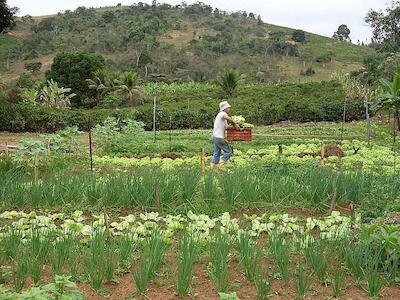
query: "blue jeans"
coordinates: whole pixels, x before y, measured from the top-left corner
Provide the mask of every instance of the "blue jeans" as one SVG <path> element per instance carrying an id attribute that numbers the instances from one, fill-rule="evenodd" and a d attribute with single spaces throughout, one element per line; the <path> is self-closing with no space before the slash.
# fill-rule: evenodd
<path id="1" fill-rule="evenodd" d="M 213 137 L 214 151 L 213 157 L 212 159 L 212 163 L 217 164 L 221 161 L 220 160 L 221 153 L 223 150 L 223 155 L 222 160 L 226 162 L 227 161 L 229 160 L 233 153 L 233 149 L 232 148 L 227 142 L 225 139 Z"/>

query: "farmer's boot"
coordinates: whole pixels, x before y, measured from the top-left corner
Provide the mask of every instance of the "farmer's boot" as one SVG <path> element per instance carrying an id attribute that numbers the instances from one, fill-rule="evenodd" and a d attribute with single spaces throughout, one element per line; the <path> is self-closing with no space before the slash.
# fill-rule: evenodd
<path id="1" fill-rule="evenodd" d="M 210 163 L 210 166 L 212 170 L 217 170 L 219 167 L 219 165 L 214 163 Z"/>
<path id="2" fill-rule="evenodd" d="M 223 171 L 226 171 L 226 162 L 222 160 L 219 166 L 219 169 Z"/>

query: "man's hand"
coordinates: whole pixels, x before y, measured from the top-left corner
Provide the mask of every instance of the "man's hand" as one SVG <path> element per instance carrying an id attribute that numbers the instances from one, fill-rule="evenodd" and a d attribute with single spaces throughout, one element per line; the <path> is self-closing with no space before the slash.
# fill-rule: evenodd
<path id="1" fill-rule="evenodd" d="M 225 116 L 225 120 L 229 121 L 227 122 L 233 125 L 236 130 L 240 130 L 240 126 L 236 123 L 234 121 L 227 113 Z"/>

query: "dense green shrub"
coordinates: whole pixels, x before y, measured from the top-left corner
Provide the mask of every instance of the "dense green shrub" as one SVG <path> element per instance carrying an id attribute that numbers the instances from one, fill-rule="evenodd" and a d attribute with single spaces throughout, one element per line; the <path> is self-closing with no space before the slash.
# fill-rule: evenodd
<path id="1" fill-rule="evenodd" d="M 232 115 L 242 115 L 250 122 L 256 125 L 267 125 L 286 120 L 305 122 L 310 121 L 336 121 L 341 120 L 342 116 L 344 93 L 341 87 L 335 82 L 315 82 L 302 84 L 290 83 L 284 83 L 277 85 L 258 84 L 240 87 L 234 97 L 229 100 L 232 106 Z M 3 104 L 0 108 L 0 130 L 13 131 L 54 131 L 69 126 L 77 125 L 82 129 L 88 129 L 89 119 L 93 126 L 104 121 L 109 116 L 126 119 L 134 119 L 144 122 L 148 131 L 152 128 L 153 120 L 152 114 L 153 110 L 152 103 L 148 102 L 135 108 L 113 109 L 72 109 L 60 110 L 16 104 Z M 157 114 L 156 120 L 158 129 L 170 129 L 170 117 L 173 129 L 194 128 L 211 128 L 214 117 L 218 110 L 221 92 L 217 86 L 210 86 L 206 89 L 198 89 L 194 92 L 189 84 L 188 87 L 165 89 L 158 95 Z M 347 109 L 347 121 L 363 118 L 364 111 L 362 102 L 349 102 Z"/>
<path id="2" fill-rule="evenodd" d="M 304 42 L 306 41 L 305 32 L 302 30 L 294 30 L 292 34 L 292 40 L 296 42 Z"/>
<path id="3" fill-rule="evenodd" d="M 95 92 L 89 89 L 85 80 L 88 79 L 93 79 L 94 73 L 99 70 L 105 67 L 105 61 L 103 57 L 97 54 L 85 52 L 81 52 L 77 53 L 59 53 L 54 59 L 50 70 L 46 72 L 46 80 L 53 80 L 63 87 L 71 88 L 73 93 L 74 93 L 78 96 L 73 98 L 71 102 L 73 106 L 80 107 L 83 99 L 88 98 L 95 98 Z"/>

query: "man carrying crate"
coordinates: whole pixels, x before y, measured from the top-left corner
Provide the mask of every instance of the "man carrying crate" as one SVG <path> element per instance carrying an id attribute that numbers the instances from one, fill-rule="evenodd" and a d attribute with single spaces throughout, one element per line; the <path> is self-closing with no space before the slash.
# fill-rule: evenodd
<path id="1" fill-rule="evenodd" d="M 213 132 L 213 136 L 214 152 L 211 164 L 211 169 L 217 169 L 218 167 L 222 170 L 225 170 L 225 166 L 227 161 L 229 160 L 233 153 L 233 149 L 228 143 L 225 138 L 225 131 L 228 127 L 228 122 L 233 125 L 236 129 L 240 128 L 228 114 L 230 110 L 231 106 L 228 102 L 224 101 L 219 104 L 220 111 L 217 115 L 214 122 Z M 220 157 L 223 150 L 223 157 L 220 163 Z"/>

